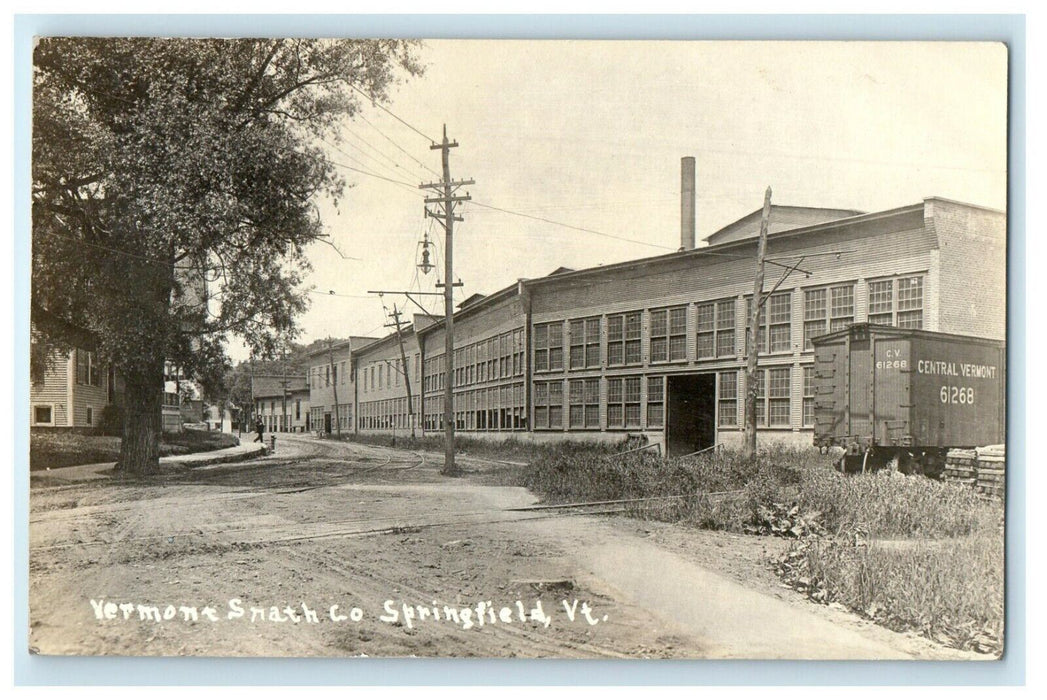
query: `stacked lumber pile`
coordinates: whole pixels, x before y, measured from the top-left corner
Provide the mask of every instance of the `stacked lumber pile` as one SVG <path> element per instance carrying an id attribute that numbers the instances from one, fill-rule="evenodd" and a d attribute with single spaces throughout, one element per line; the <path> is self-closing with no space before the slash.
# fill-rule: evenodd
<path id="1" fill-rule="evenodd" d="M 976 448 L 978 470 L 976 486 L 979 492 L 1002 498 L 1005 493 L 1005 447 L 1001 445 Z"/>
<path id="2" fill-rule="evenodd" d="M 969 450 L 959 449 L 948 450 L 943 477 L 947 481 L 968 485 L 987 495 L 1003 498 L 1005 493 L 1005 448 L 1002 444 Z"/>
<path id="3" fill-rule="evenodd" d="M 943 477 L 945 480 L 966 485 L 975 486 L 977 481 L 978 470 L 976 450 L 952 449 L 947 452 Z"/>

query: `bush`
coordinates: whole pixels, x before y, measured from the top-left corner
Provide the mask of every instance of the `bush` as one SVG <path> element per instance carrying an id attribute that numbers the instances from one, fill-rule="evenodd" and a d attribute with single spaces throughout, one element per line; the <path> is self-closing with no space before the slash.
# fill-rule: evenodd
<path id="1" fill-rule="evenodd" d="M 838 602 L 894 630 L 913 630 L 949 646 L 998 654 L 1002 652 L 1004 611 L 1004 540 L 998 533 L 989 532 L 956 540 L 915 540 L 896 542 L 856 544 L 852 536 L 817 538 L 799 543 L 779 562 L 778 571 L 786 581 L 820 602 Z"/>
<path id="2" fill-rule="evenodd" d="M 98 427 L 97 428 L 97 434 L 107 436 L 121 436 L 122 432 L 124 419 L 122 406 L 115 404 L 108 404 L 102 410 Z"/>
<path id="3" fill-rule="evenodd" d="M 994 527 L 1002 517 L 1002 508 L 986 501 L 969 487 L 958 484 L 938 482 L 922 476 L 905 476 L 885 471 L 860 475 L 846 475 L 823 469 L 805 469 L 799 491 L 799 503 L 804 510 L 820 513 L 823 526 L 830 531 L 859 528 L 866 530 L 871 537 L 952 537 L 969 534 L 975 530 Z"/>
<path id="4" fill-rule="evenodd" d="M 562 445 L 539 456 L 522 476 L 521 483 L 551 502 L 651 499 L 628 504 L 628 512 L 634 516 L 673 522 L 683 521 L 708 529 L 724 529 L 739 532 L 757 520 L 762 509 L 780 499 L 784 490 L 800 483 L 801 471 L 797 464 L 808 465 L 817 454 L 812 450 L 792 450 L 778 448 L 758 453 L 753 459 L 747 459 L 738 451 L 726 450 L 667 460 L 649 452 L 618 454 L 610 448 L 595 452 L 591 447 Z"/>

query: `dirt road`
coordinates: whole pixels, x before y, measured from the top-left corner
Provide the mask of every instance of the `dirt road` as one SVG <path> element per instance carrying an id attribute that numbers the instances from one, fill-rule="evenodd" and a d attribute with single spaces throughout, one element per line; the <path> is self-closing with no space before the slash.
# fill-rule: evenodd
<path id="1" fill-rule="evenodd" d="M 768 658 L 972 658 L 917 637 L 889 632 L 841 611 L 816 606 L 776 584 L 764 561 L 780 541 L 692 531 L 617 517 L 506 510 L 533 504 L 536 498 L 521 488 L 490 485 L 493 464 L 465 457 L 466 479 L 441 478 L 438 457 L 410 451 L 289 437 L 281 440 L 277 454 L 246 463 L 199 468 L 149 484 L 102 481 L 32 489 L 30 504 L 30 645 L 42 654 L 282 656 L 440 656 Z"/>

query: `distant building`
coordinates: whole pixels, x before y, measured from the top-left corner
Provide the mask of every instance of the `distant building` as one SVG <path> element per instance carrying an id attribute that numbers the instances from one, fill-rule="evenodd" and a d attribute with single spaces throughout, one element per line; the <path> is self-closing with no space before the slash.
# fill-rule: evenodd
<path id="1" fill-rule="evenodd" d="M 372 337 L 352 336 L 347 339 L 327 346 L 321 344 L 308 355 L 309 371 L 307 378 L 310 398 L 310 431 L 332 434 L 342 431 L 351 432 L 354 424 L 355 387 L 352 380 L 351 359 L 353 352 L 377 340 Z"/>
<path id="2" fill-rule="evenodd" d="M 310 399 L 309 387 L 304 376 L 281 375 L 279 376 L 252 376 L 252 396 L 254 404 L 256 420 L 261 420 L 267 432 L 306 432 L 313 429 L 309 423 Z"/>

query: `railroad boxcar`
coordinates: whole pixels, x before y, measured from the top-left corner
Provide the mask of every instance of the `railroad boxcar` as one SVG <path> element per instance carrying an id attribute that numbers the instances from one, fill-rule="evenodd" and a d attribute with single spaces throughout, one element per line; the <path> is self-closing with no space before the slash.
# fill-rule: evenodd
<path id="1" fill-rule="evenodd" d="M 842 471 L 853 472 L 889 468 L 936 477 L 941 476 L 946 450 L 1005 443 L 1006 402 L 1005 347 L 1003 341 L 862 323 L 813 339 L 815 359 L 814 374 L 815 445 L 822 448 L 841 447 L 846 451 L 837 464 Z"/>

